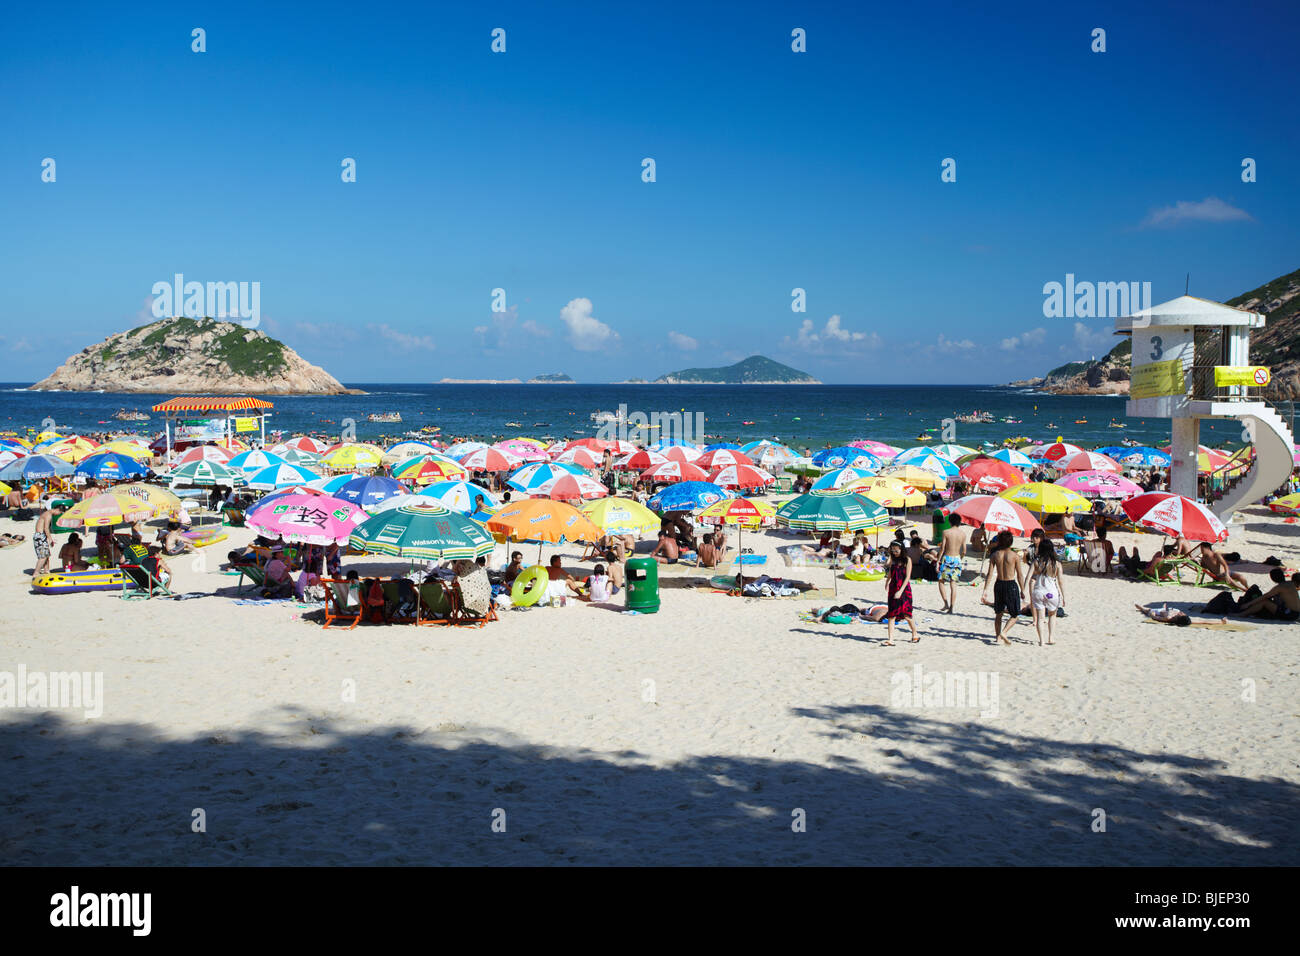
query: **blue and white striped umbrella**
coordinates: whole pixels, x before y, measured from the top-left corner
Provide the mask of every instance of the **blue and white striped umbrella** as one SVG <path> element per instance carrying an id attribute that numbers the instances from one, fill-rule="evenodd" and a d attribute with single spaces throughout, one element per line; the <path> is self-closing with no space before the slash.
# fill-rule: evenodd
<path id="1" fill-rule="evenodd" d="M 741 445 L 729 442 L 720 442 L 711 444 L 705 446 L 704 450 L 705 452 L 717 450 L 742 450 Z"/>
<path id="2" fill-rule="evenodd" d="M 319 478 L 307 483 L 308 487 L 332 496 L 347 483 L 361 476 L 356 473 L 346 473 L 327 477 Z"/>
<path id="3" fill-rule="evenodd" d="M 587 470 L 572 464 L 557 462 L 537 462 L 519 468 L 505 480 L 511 488 L 531 494 L 537 488 L 563 475 L 577 475 L 588 476 Z"/>
<path id="4" fill-rule="evenodd" d="M 247 478 L 255 473 L 271 467 L 289 463 L 282 456 L 265 450 L 251 450 L 237 454 L 226 463 L 227 467 L 242 472 Z"/>
<path id="5" fill-rule="evenodd" d="M 1007 448 L 1002 448 L 990 454 L 990 457 L 1000 460 L 1015 467 L 1024 469 L 1033 467 L 1034 461 L 1022 452 L 1015 449 Z"/>
<path id="6" fill-rule="evenodd" d="M 400 481 L 386 476 L 368 475 L 354 478 L 331 493 L 336 498 L 367 509 L 391 497 L 410 493 L 410 489 Z"/>
<path id="7" fill-rule="evenodd" d="M 276 490 L 301 485 L 305 485 L 320 478 L 317 473 L 306 468 L 286 463 L 272 466 L 255 471 L 248 478 L 248 487 L 257 490 Z"/>
<path id="8" fill-rule="evenodd" d="M 953 462 L 945 458 L 932 454 L 914 456 L 906 462 L 901 462 L 897 459 L 892 463 L 893 467 L 909 466 L 919 468 L 945 478 L 955 477 L 959 472 L 958 466 Z"/>
<path id="9" fill-rule="evenodd" d="M 836 469 L 825 473 L 815 480 L 811 487 L 816 491 L 835 490 L 854 480 L 876 474 L 876 469 L 855 466 Z"/>
<path id="10" fill-rule="evenodd" d="M 913 459 L 933 455 L 952 460 L 951 456 L 943 454 L 928 446 L 914 446 L 899 453 L 893 460 L 893 464 L 908 464 L 913 463 Z"/>
<path id="11" fill-rule="evenodd" d="M 496 506 L 500 503 L 490 491 L 475 483 L 466 481 L 444 481 L 430 484 L 420 492 L 420 496 L 434 499 L 447 508 L 467 514 L 477 513 Z"/>

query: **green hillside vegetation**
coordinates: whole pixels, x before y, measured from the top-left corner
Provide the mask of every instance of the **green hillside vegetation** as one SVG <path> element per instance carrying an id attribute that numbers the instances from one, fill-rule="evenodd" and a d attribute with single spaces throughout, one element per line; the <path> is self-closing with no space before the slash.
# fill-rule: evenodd
<path id="1" fill-rule="evenodd" d="M 665 382 L 671 379 L 684 383 L 699 382 L 718 382 L 726 384 L 744 384 L 756 382 L 795 383 L 811 383 L 817 381 L 807 373 L 760 355 L 754 355 L 728 367 L 704 368 L 691 368 L 665 374 L 655 381 Z"/>
<path id="2" fill-rule="evenodd" d="M 283 344 L 261 332 L 252 333 L 237 323 L 221 321 L 208 317 L 201 319 L 174 317 L 151 323 L 123 335 L 100 353 L 105 363 L 115 355 L 141 350 L 165 349 L 164 342 L 169 338 L 179 337 L 196 340 L 205 333 L 215 333 L 215 339 L 204 347 L 204 354 L 227 364 L 235 375 L 266 376 L 286 367 Z"/>

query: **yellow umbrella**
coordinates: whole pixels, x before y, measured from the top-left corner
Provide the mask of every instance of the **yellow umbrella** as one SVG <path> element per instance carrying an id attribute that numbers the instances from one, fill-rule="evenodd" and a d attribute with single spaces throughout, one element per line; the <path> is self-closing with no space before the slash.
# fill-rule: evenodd
<path id="1" fill-rule="evenodd" d="M 74 464 L 91 454 L 97 453 L 99 449 L 96 443 L 80 436 L 72 436 L 51 445 L 44 453 L 56 456 L 64 460 Z"/>
<path id="2" fill-rule="evenodd" d="M 770 526 L 775 524 L 776 507 L 770 503 L 743 498 L 734 498 L 717 501 L 695 512 L 695 516 L 706 523 L 737 526 L 739 532 L 738 553 L 743 559 L 743 531 L 745 527 L 756 528 L 762 526 Z"/>
<path id="3" fill-rule="evenodd" d="M 1036 514 L 1090 513 L 1092 509 L 1091 501 L 1061 485 L 1045 482 L 1030 482 L 1003 491 L 997 496 L 1015 503 Z"/>
<path id="4" fill-rule="evenodd" d="M 131 496 L 110 491 L 77 502 L 58 519 L 63 527 L 101 527 L 132 523 L 153 516 L 153 509 L 146 503 Z"/>
<path id="5" fill-rule="evenodd" d="M 1270 509 L 1279 514 L 1290 515 L 1300 514 L 1300 492 L 1298 492 L 1279 497 L 1269 504 Z"/>
<path id="6" fill-rule="evenodd" d="M 905 508 L 924 505 L 927 496 L 910 484 L 889 476 L 870 476 L 853 480 L 842 487 L 839 491 L 852 491 L 869 499 L 886 508 Z"/>
<path id="7" fill-rule="evenodd" d="M 887 477 L 896 479 L 915 488 L 927 490 L 946 488 L 946 482 L 943 477 L 932 471 L 911 465 L 903 465 L 893 467 L 882 473 L 882 477 Z"/>
<path id="8" fill-rule="evenodd" d="M 31 443 L 32 446 L 47 441 L 60 439 L 64 437 L 57 432 L 52 430 L 47 430 L 39 433 Z"/>
<path id="9" fill-rule="evenodd" d="M 124 455 L 138 459 L 144 459 L 153 457 L 153 453 L 147 446 L 128 439 L 117 439 L 98 447 L 96 453 L 106 453 L 110 452 Z"/>
<path id="10" fill-rule="evenodd" d="M 144 503 L 151 507 L 155 515 L 179 509 L 182 505 L 181 499 L 168 489 L 156 485 L 140 482 L 135 482 L 116 486 L 111 489 L 111 493 L 126 495 Z"/>
<path id="11" fill-rule="evenodd" d="M 346 471 L 376 467 L 382 463 L 384 451 L 376 446 L 363 443 L 346 443 L 325 456 L 323 461 L 326 466 L 338 470 Z"/>
<path id="12" fill-rule="evenodd" d="M 584 515 L 607 534 L 617 535 L 638 534 L 654 530 L 660 526 L 661 518 L 643 505 L 631 499 L 619 497 L 607 497 L 586 502 L 580 509 Z"/>
<path id="13" fill-rule="evenodd" d="M 4 482 L 0 482 L 0 496 L 5 496 L 12 492 L 13 489 Z"/>

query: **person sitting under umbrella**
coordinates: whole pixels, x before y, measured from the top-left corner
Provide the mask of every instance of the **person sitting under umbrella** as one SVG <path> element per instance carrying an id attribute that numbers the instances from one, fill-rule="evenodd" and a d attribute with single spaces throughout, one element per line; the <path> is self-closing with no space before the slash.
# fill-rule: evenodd
<path id="1" fill-rule="evenodd" d="M 265 583 L 263 589 L 263 596 L 268 598 L 285 597 L 295 587 L 287 564 L 284 560 L 282 549 L 275 548 L 265 568 Z"/>
<path id="2" fill-rule="evenodd" d="M 1239 572 L 1233 572 L 1228 566 L 1227 562 L 1223 556 L 1217 553 L 1209 542 L 1203 542 L 1199 547 L 1200 554 L 1198 559 L 1201 566 L 1213 580 L 1244 591 L 1248 589 L 1248 583 L 1244 575 Z"/>

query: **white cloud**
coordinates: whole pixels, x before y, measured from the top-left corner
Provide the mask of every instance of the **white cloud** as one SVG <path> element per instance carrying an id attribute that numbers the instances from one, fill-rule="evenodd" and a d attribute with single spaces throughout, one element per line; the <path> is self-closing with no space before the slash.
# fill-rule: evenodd
<path id="1" fill-rule="evenodd" d="M 436 347 L 434 340 L 429 335 L 412 335 L 393 328 L 385 324 L 376 325 L 372 324 L 367 327 L 372 332 L 403 350 L 420 350 L 433 351 Z"/>
<path id="2" fill-rule="evenodd" d="M 1044 344 L 1046 336 L 1046 329 L 1038 327 L 1002 340 L 1000 348 L 1007 351 L 1013 351 L 1021 347 Z"/>
<path id="3" fill-rule="evenodd" d="M 1076 321 L 1073 325 L 1073 335 L 1072 344 L 1061 346 L 1060 353 L 1066 355 L 1078 356 L 1081 352 L 1099 356 L 1109 351 L 1116 341 L 1112 329 L 1108 326 L 1101 326 L 1095 330 L 1084 323 Z"/>
<path id="4" fill-rule="evenodd" d="M 842 352 L 847 344 L 855 350 L 862 348 L 876 349 L 881 347 L 882 341 L 875 332 L 867 333 L 849 330 L 843 326 L 841 316 L 831 315 L 821 330 L 817 330 L 813 319 L 804 319 L 798 328 L 796 338 L 792 341 L 788 336 L 783 343 L 788 347 L 795 347 L 811 352 L 824 353 L 828 348 Z"/>
<path id="5" fill-rule="evenodd" d="M 668 336 L 671 345 L 678 350 L 687 351 L 692 351 L 698 348 L 698 341 L 693 337 L 674 331 L 669 331 Z"/>
<path id="6" fill-rule="evenodd" d="M 955 340 L 950 340 L 940 332 L 935 346 L 938 351 L 945 353 L 951 353 L 971 350 L 975 348 L 975 343 L 969 339 Z"/>
<path id="7" fill-rule="evenodd" d="M 596 351 L 619 340 L 619 335 L 610 327 L 593 316 L 593 304 L 589 298 L 581 297 L 572 300 L 560 310 L 560 316 L 568 328 L 570 341 L 574 348 L 580 351 Z"/>
<path id="8" fill-rule="evenodd" d="M 1254 221 L 1250 214 L 1215 197 L 1209 197 L 1199 202 L 1179 201 L 1173 205 L 1159 208 L 1152 211 L 1140 225 L 1145 228 L 1170 228 L 1190 222 L 1208 222 L 1217 223 L 1237 221 Z"/>
<path id="9" fill-rule="evenodd" d="M 518 345 L 520 340 L 518 333 L 522 332 L 535 337 L 549 337 L 551 332 L 530 319 L 518 323 L 518 307 L 513 305 L 503 312 L 495 312 L 491 314 L 490 325 L 478 325 L 473 328 L 476 344 L 485 349 L 501 351 L 512 345 Z"/>

